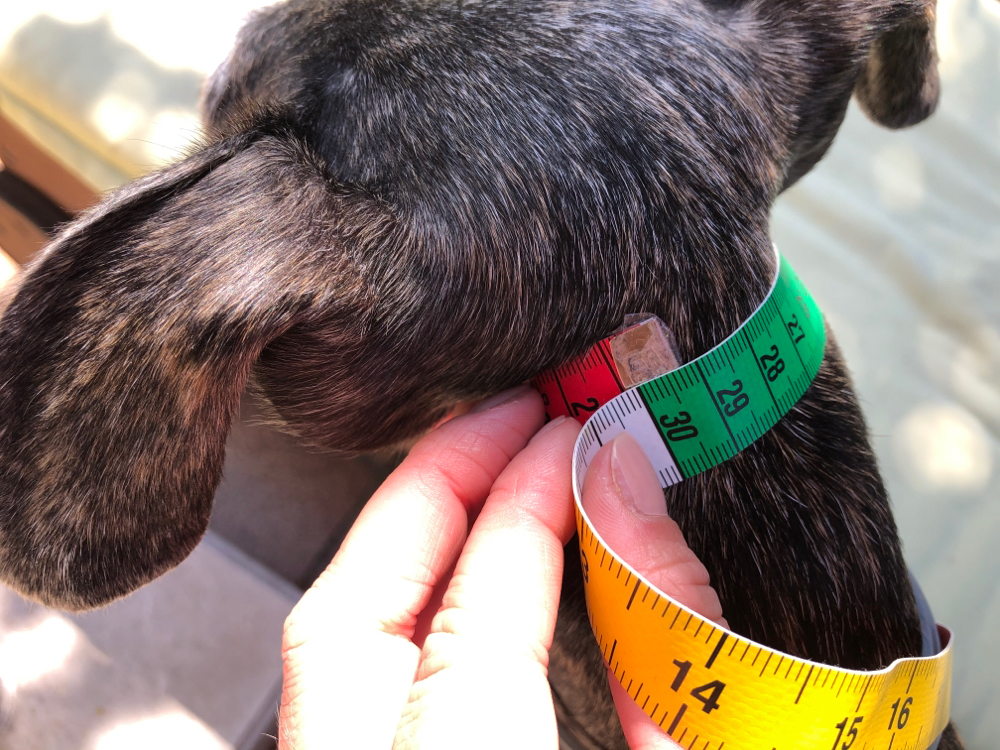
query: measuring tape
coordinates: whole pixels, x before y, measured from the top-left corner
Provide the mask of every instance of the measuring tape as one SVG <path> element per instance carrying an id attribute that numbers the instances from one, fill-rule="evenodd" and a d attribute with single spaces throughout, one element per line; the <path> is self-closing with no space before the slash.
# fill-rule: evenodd
<path id="1" fill-rule="evenodd" d="M 934 656 L 900 659 L 884 669 L 870 672 L 842 669 L 794 657 L 756 643 L 712 623 L 658 590 L 607 547 L 583 511 L 581 500 L 586 471 L 600 447 L 622 432 L 629 432 L 642 446 L 664 488 L 722 463 L 759 438 L 796 404 L 819 370 L 825 347 L 825 333 L 821 312 L 788 264 L 778 255 L 778 271 L 767 298 L 735 333 L 698 359 L 633 388 L 628 353 L 615 352 L 616 336 L 597 343 L 586 355 L 540 376 L 533 383 L 543 396 L 549 418 L 567 414 L 585 423 L 574 448 L 573 473 L 577 526 L 590 623 L 608 665 L 625 690 L 651 719 L 676 741 L 691 750 L 799 750 L 926 749 L 934 744 L 949 720 L 952 657 L 949 631 L 938 625 L 943 650 Z M 655 320 L 639 339 L 666 341 Z M 634 355 L 644 361 L 649 352 Z"/>

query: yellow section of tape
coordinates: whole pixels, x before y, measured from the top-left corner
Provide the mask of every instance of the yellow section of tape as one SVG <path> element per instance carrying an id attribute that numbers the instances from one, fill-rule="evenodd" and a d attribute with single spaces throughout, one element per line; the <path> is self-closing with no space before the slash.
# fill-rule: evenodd
<path id="1" fill-rule="evenodd" d="M 690 750 L 803 750 L 861 750 L 866 747 L 888 750 L 926 750 L 943 730 L 949 719 L 952 655 L 950 632 L 939 625 L 944 650 L 934 657 L 900 659 L 881 671 L 865 672 L 841 669 L 792 657 L 747 640 L 708 621 L 675 602 L 647 582 L 604 545 L 583 512 L 577 499 L 577 521 L 589 616 L 602 653 L 617 678 L 639 706 L 677 742 Z"/>

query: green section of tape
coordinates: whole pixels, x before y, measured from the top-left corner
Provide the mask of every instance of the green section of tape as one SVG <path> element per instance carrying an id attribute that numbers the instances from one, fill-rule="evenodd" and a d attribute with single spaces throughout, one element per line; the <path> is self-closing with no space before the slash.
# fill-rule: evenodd
<path id="1" fill-rule="evenodd" d="M 780 267 L 774 288 L 762 305 L 734 334 L 705 355 L 665 375 L 637 387 L 666 444 L 686 479 L 725 461 L 763 435 L 797 402 L 818 372 L 826 345 L 822 314 L 809 293 L 784 258 L 779 256 Z"/>

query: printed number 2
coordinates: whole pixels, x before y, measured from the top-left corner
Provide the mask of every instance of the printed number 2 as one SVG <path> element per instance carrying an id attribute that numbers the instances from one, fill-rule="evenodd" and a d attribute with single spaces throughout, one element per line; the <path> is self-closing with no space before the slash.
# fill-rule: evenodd
<path id="1" fill-rule="evenodd" d="M 587 403 L 572 402 L 572 411 L 574 417 L 578 417 L 582 411 L 590 413 L 596 411 L 599 405 L 598 400 L 595 398 L 591 397 L 587 399 Z"/>
<path id="2" fill-rule="evenodd" d="M 849 740 L 842 743 L 840 750 L 849 750 L 857 737 L 857 725 L 862 722 L 864 716 L 856 716 L 853 720 L 847 733 Z M 839 730 L 832 749 L 836 750 L 846 727 L 848 719 L 846 718 L 834 726 Z"/>
<path id="3" fill-rule="evenodd" d="M 748 394 L 742 392 L 743 386 L 742 381 L 738 380 L 734 380 L 732 384 L 733 389 L 725 389 L 717 391 L 717 396 L 720 402 L 723 406 L 724 413 L 729 417 L 733 417 L 749 404 L 750 398 Z M 726 402 L 726 396 L 736 397 L 730 402 Z"/>

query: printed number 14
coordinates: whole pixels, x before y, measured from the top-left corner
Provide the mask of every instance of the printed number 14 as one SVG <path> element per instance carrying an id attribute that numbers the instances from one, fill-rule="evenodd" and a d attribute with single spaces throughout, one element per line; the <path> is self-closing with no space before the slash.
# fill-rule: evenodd
<path id="1" fill-rule="evenodd" d="M 703 685 L 696 687 L 690 691 L 691 695 L 703 704 L 702 709 L 706 714 L 720 707 L 718 700 L 726 685 L 717 679 Z M 678 674 L 670 686 L 672 690 L 679 691 L 692 666 L 692 662 L 674 660 L 674 664 L 678 667 Z"/>

